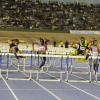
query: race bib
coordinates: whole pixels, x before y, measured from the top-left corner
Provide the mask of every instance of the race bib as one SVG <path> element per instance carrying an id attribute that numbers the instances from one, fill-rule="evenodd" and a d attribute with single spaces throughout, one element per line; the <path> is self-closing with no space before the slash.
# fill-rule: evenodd
<path id="1" fill-rule="evenodd" d="M 80 50 L 85 50 L 85 47 L 80 46 Z"/>

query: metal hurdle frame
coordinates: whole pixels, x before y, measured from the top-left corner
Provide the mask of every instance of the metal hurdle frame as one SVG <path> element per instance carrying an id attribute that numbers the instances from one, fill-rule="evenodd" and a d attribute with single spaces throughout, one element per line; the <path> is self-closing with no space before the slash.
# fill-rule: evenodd
<path id="1" fill-rule="evenodd" d="M 37 80 L 42 81 L 62 81 L 63 79 L 62 78 L 62 74 L 65 74 L 66 73 L 66 69 L 65 71 L 59 71 L 61 70 L 58 71 L 49 71 L 48 68 L 51 66 L 43 66 L 42 68 L 45 68 L 46 67 L 47 69 L 46 71 L 43 71 L 43 69 L 39 71 L 38 70 L 37 76 Z M 41 79 L 39 78 L 39 74 L 41 74 L 42 73 L 47 73 L 45 74 L 51 73 L 49 74 L 56 73 L 60 74 L 60 78 L 58 79 L 59 78 L 55 78 L 55 75 L 54 77 L 55 79 Z M 62 70 L 62 60 L 63 56 L 61 55 L 52 55 L 48 54 L 50 55 L 45 55 L 39 54 L 39 57 L 45 57 L 43 56 L 50 57 L 60 57 L 61 59 L 61 68 Z M 52 74 L 51 77 L 53 77 Z"/>
<path id="2" fill-rule="evenodd" d="M 1 72 L 1 68 L 2 60 L 2 55 L 0 55 L 0 78 L 2 78 Z"/>
<path id="3" fill-rule="evenodd" d="M 81 58 L 85 59 L 85 56 L 73 56 L 69 55 L 68 58 L 71 59 L 71 64 L 70 64 L 71 65 L 67 64 L 68 68 L 67 66 L 68 69 L 67 74 L 67 79 L 66 80 L 67 82 L 91 82 L 92 78 L 92 73 L 91 68 L 92 66 L 90 61 L 91 59 L 91 58 L 90 56 L 88 60 L 89 64 L 89 67 L 88 65 L 89 69 L 89 72 L 82 72 L 82 74 L 89 74 L 89 80 L 85 80 L 84 78 L 84 81 L 82 80 L 77 80 L 73 81 L 75 80 L 70 80 L 69 78 L 69 74 L 73 74 L 77 73 L 77 74 L 81 72 L 73 72 L 73 61 L 72 60 L 74 59 Z M 69 61 L 67 62 L 69 63 Z M 76 68 L 77 68 L 77 67 L 76 66 Z M 79 68 L 79 67 L 78 66 L 78 68 Z M 85 68 L 86 68 L 86 67 L 85 66 Z"/>
<path id="4" fill-rule="evenodd" d="M 5 56 L 3 55 L 7 56 L 6 65 L 7 63 L 7 69 L 6 70 L 1 70 L 2 73 L 2 71 L 6 72 L 6 79 L 11 80 L 26 80 L 28 79 L 24 79 L 16 78 L 17 79 L 13 78 L 9 78 L 9 72 L 18 72 L 18 71 L 22 72 L 29 73 L 29 77 L 28 80 L 31 80 L 32 78 L 32 73 L 36 73 L 37 74 L 36 79 L 36 80 L 43 81 L 43 80 L 46 81 L 54 81 L 54 80 L 44 79 L 40 79 L 39 76 L 40 73 L 48 73 L 46 72 L 53 73 L 59 73 L 60 75 L 60 79 L 55 80 L 56 81 L 61 81 L 62 79 L 62 74 L 66 72 L 65 71 L 61 71 L 57 72 L 53 71 L 46 71 L 48 72 L 37 70 L 38 71 L 33 71 L 32 68 L 33 64 L 32 66 L 33 59 L 32 59 L 34 55 L 35 54 L 24 54 L 25 57 L 26 56 L 30 56 L 31 57 L 30 64 L 30 70 L 27 71 L 27 70 L 20 71 L 19 66 L 19 60 L 18 63 L 18 68 L 15 69 L 17 70 L 10 70 L 8 69 L 9 67 L 9 63 L 10 59 L 9 56 L 14 56 L 14 54 L 10 53 L 0 53 L 0 55 Z M 34 56 L 40 57 L 38 56 L 44 57 L 42 56 L 56 57 L 63 57 L 60 55 L 46 55 L 38 54 Z M 22 56 L 23 56 L 23 54 L 17 54 Z"/>
<path id="5" fill-rule="evenodd" d="M 99 54 L 98 57 L 92 57 L 92 54 L 91 56 L 91 62 L 90 63 L 92 68 L 93 66 L 93 62 L 92 61 L 94 58 L 100 60 Z M 96 82 L 100 83 L 100 80 L 98 80 L 98 75 L 100 75 L 100 72 L 96 71 L 96 77 L 95 82 Z M 98 65 L 98 67 L 99 67 L 99 66 Z"/>
<path id="6" fill-rule="evenodd" d="M 11 60 L 9 56 L 14 56 L 14 54 L 13 53 L 9 53 L 9 52 L 8 53 L 0 53 L 0 56 L 6 56 L 8 58 L 6 59 L 6 66 L 7 68 L 5 70 L 3 70 L 0 68 L 1 72 L 6 72 L 6 79 L 8 80 L 8 79 L 10 80 L 11 79 L 11 80 L 18 80 L 18 79 L 21 80 L 21 79 L 18 78 L 14 79 L 14 78 L 9 78 L 9 74 L 8 74 L 9 72 L 19 72 L 20 70 L 19 70 L 19 63 L 18 63 L 18 68 L 16 68 L 16 70 L 10 70 L 8 69 L 9 68 L 10 61 Z M 2 58 L 0 60 L 2 60 Z M 22 79 L 23 81 L 24 79 Z M 20 62 L 18 61 L 18 62 Z M 2 64 L 1 64 L 2 65 Z M 26 79 L 25 80 L 26 80 Z"/>
<path id="7" fill-rule="evenodd" d="M 37 75 L 36 76 L 36 80 L 41 81 L 62 81 L 63 79 L 62 78 L 62 74 L 65 74 L 66 76 L 66 77 L 65 81 L 69 82 L 73 82 L 75 81 L 71 81 L 69 78 L 69 73 L 70 75 L 69 71 L 70 72 L 69 68 L 70 68 L 68 59 L 69 61 L 70 57 L 71 59 L 80 58 L 85 58 L 85 56 L 77 56 L 63 55 L 50 55 L 44 54 L 46 55 L 40 54 L 35 54 L 35 56 L 32 52 L 31 54 L 17 54 L 25 57 L 27 56 L 31 57 L 30 64 L 30 70 L 27 71 L 27 70 L 20 71 L 19 69 L 20 72 L 29 73 L 29 77 L 28 80 L 30 80 L 32 79 L 32 73 L 36 73 Z M 43 71 L 39 70 L 35 70 L 37 71 L 32 70 L 33 65 L 32 64 L 33 60 L 33 56 L 41 57 L 45 56 L 48 57 L 59 57 L 66 58 L 67 59 L 66 64 L 66 70 L 65 71 L 61 71 L 61 69 L 59 72 L 53 71 L 46 71 L 46 72 L 42 70 Z M 55 73 L 59 73 L 60 74 L 60 78 L 58 79 L 52 79 L 54 80 L 48 79 L 40 79 L 39 76 L 41 73 L 48 73 L 49 72 L 50 74 Z M 9 65 L 9 56 L 14 56 L 14 54 L 10 53 L 0 53 L 0 55 L 5 56 L 7 56 L 7 62 L 6 60 L 7 65 L 7 69 L 3 71 L 7 72 L 6 73 L 6 79 L 10 79 L 14 80 L 15 78 L 9 78 L 8 72 L 9 74 L 10 70 L 8 69 Z M 92 58 L 94 57 L 90 56 L 89 59 L 89 78 L 88 82 L 91 82 L 92 76 L 92 69 L 91 71 L 92 67 Z M 0 70 L 0 74 L 3 70 L 0 68 L 1 72 Z M 88 81 L 84 79 L 85 83 L 86 82 Z M 76 81 L 78 82 L 79 81 L 80 83 L 81 80 Z M 97 73 L 97 77 L 98 75 L 100 73 Z M 17 80 L 21 80 L 21 79 L 18 79 L 17 77 Z M 28 79 L 22 79 L 23 80 L 27 80 Z M 96 80 L 97 82 L 99 81 L 97 80 Z M 99 56 L 98 58 L 100 59 Z M 61 65 L 62 68 L 62 63 Z M 62 62 L 62 58 L 61 61 Z M 11 71 L 13 71 L 12 69 Z M 18 71 L 17 69 L 16 71 Z"/>

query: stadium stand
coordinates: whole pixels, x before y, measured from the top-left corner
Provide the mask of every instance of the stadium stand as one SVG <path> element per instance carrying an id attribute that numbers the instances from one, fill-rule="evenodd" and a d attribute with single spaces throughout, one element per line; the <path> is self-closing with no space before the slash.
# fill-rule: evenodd
<path id="1" fill-rule="evenodd" d="M 17 28 L 34 30 L 35 29 L 42 29 L 59 30 L 67 30 L 65 31 L 74 30 L 100 30 L 100 16 L 100 5 L 98 4 L 92 5 L 94 4 L 88 5 L 89 4 L 73 3 L 67 3 L 59 2 L 55 1 L 46 3 L 47 2 L 42 2 L 38 0 L 34 1 L 35 0 L 0 0 L 0 27 L 3 28 Z"/>

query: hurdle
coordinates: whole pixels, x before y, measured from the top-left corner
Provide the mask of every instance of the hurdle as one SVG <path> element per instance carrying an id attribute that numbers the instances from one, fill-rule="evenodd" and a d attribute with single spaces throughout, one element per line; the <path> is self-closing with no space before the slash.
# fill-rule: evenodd
<path id="1" fill-rule="evenodd" d="M 70 63 L 69 68 L 70 66 L 70 73 L 76 73 L 74 72 L 73 71 L 73 61 L 76 59 L 81 59 L 79 58 L 84 59 L 85 59 L 85 56 L 73 56 L 69 55 L 70 61 L 71 59 Z M 80 68 L 81 67 L 74 67 L 76 68 Z M 86 68 L 87 67 L 83 67 L 81 68 Z"/>
<path id="2" fill-rule="evenodd" d="M 33 71 L 32 68 L 32 64 L 33 60 L 32 57 L 33 59 L 34 54 L 23 54 L 25 55 L 21 54 L 17 54 L 23 56 L 30 56 L 31 57 L 30 64 L 30 70 L 23 70 L 23 72 L 28 73 L 29 73 L 29 79 L 33 78 L 32 77 L 32 73 L 36 73 L 37 75 L 36 79 L 38 80 L 42 80 L 43 79 L 39 79 L 39 74 L 44 73 L 46 73 L 43 71 Z M 7 69 L 5 70 L 2 70 L 3 72 L 6 71 L 6 79 L 12 79 L 14 78 L 9 78 L 9 74 L 7 73 L 11 72 L 15 72 L 16 71 L 16 72 L 20 70 L 19 69 L 19 67 L 18 68 L 18 70 L 13 71 L 14 70 L 10 70 L 8 69 L 9 67 L 9 59 L 10 61 L 9 56 L 11 56 L 9 55 L 14 56 L 14 54 L 8 53 L 2 54 L 1 52 L 1 55 L 6 55 L 7 57 L 7 62 L 6 60 L 7 65 Z M 52 73 L 59 73 L 60 75 L 60 79 L 58 80 L 62 80 L 62 73 L 66 73 L 64 72 L 60 72 L 50 71 L 45 72 L 47 73 L 47 72 Z M 60 56 L 56 55 L 57 56 L 50 55 L 47 56 L 51 57 L 61 57 L 61 54 Z M 48 55 L 34 55 L 36 56 L 38 57 L 39 56 L 44 57 L 42 56 L 46 56 Z M 20 65 L 19 64 L 18 62 L 18 66 Z M 18 79 L 17 77 L 16 79 Z M 21 70 L 21 72 L 22 72 L 22 71 Z M 20 80 L 20 79 L 19 78 L 19 80 Z"/>
<path id="3" fill-rule="evenodd" d="M 63 59 L 66 58 L 66 71 L 65 70 L 66 78 L 65 81 L 67 81 L 67 82 L 78 82 L 79 81 L 80 82 L 81 81 L 81 82 L 91 82 L 91 70 L 89 72 L 81 72 L 81 74 L 89 74 L 89 80 L 84 80 L 84 81 L 83 80 L 75 80 L 75 81 L 74 80 L 70 80 L 69 77 L 70 74 L 73 74 L 70 72 L 70 70 L 72 71 L 72 59 L 76 59 L 76 58 L 85 58 L 85 56 L 70 56 L 70 55 L 65 55 L 63 57 Z M 71 59 L 71 65 L 69 64 L 69 59 Z M 79 73 L 75 72 L 76 73 L 79 74 L 80 72 Z M 90 65 L 89 65 L 89 68 L 90 68 Z M 89 73 L 90 72 L 90 73 Z"/>
<path id="4" fill-rule="evenodd" d="M 100 75 L 100 72 L 98 70 L 98 68 L 95 75 L 96 76 L 95 79 L 96 77 L 95 82 L 100 83 L 100 80 L 98 80 L 98 75 Z M 91 65 L 92 66 L 93 66 L 92 61 L 93 59 L 97 59 L 100 60 L 100 56 L 98 54 L 98 57 L 91 57 L 91 63 L 90 61 Z"/>
<path id="5" fill-rule="evenodd" d="M 32 78 L 32 73 L 37 73 L 37 78 L 36 79 L 39 80 L 39 75 L 40 73 L 44 73 L 44 72 L 38 72 L 38 71 L 35 72 L 35 71 L 32 71 L 32 56 L 34 56 L 33 54 L 31 55 L 30 54 L 25 54 L 24 56 L 31 56 L 30 68 L 31 68 L 31 70 L 29 72 L 30 73 L 29 79 L 31 79 Z M 8 67 L 9 67 L 9 55 L 13 55 L 13 54 L 10 54 L 8 55 L 8 54 L 4 54 L 7 55 L 7 77 L 6 77 L 7 79 L 11 79 L 8 77 L 8 72 L 9 72 Z M 61 57 L 62 58 L 63 56 L 62 55 L 37 55 L 37 56 L 41 56 L 42 58 L 43 56 L 48 56 L 48 57 Z M 65 72 L 53 72 L 53 71 L 49 71 L 49 73 L 60 73 L 60 80 L 62 80 L 62 73 L 65 73 Z M 67 71 L 67 77 L 68 77 L 68 71 Z M 62 59 L 61 59 L 61 62 L 62 62 Z M 62 63 L 61 63 L 61 66 L 62 66 Z M 18 67 L 18 70 L 19 70 L 19 67 Z M 67 56 L 65 56 L 66 58 Z M 22 54 L 19 54 L 22 55 Z M 36 56 L 36 55 L 35 56 Z M 18 66 L 19 66 L 19 65 Z M 68 70 L 68 69 L 67 70 Z M 24 71 L 25 72 L 25 71 Z M 67 80 L 68 80 L 68 79 Z"/>
<path id="6" fill-rule="evenodd" d="M 62 55 L 38 55 L 38 56 L 42 56 L 43 57 L 43 56 L 46 56 L 46 57 L 60 57 L 60 58 L 62 57 L 67 59 L 67 63 L 66 63 L 66 71 L 63 72 L 59 72 L 60 73 L 60 82 L 63 79 L 61 77 L 62 77 L 62 73 L 65 73 L 66 74 L 66 80 L 67 80 L 67 82 L 69 81 L 69 82 L 74 82 L 74 81 L 72 81 L 69 79 L 69 75 L 70 73 L 69 73 L 69 68 L 70 68 L 68 61 L 71 58 L 71 59 L 76 59 L 76 58 L 83 58 L 84 60 L 85 56 L 70 56 L 70 55 L 65 55 L 65 56 L 62 56 Z M 88 72 L 84 72 L 83 73 L 81 72 L 81 74 L 89 74 L 89 80 L 85 80 L 85 82 L 91 82 L 92 81 L 92 59 L 94 58 L 91 56 L 89 57 L 89 59 L 88 59 L 88 68 L 89 68 L 89 71 Z M 37 71 L 37 80 L 39 80 L 39 75 L 40 73 L 44 73 L 44 72 L 39 72 Z M 49 71 L 50 73 L 56 73 L 56 72 L 53 72 L 51 71 L 51 72 Z M 79 83 L 81 81 L 83 82 L 83 80 L 79 80 Z M 62 59 L 61 59 L 61 62 L 62 62 Z M 43 79 L 40 79 L 40 80 L 43 80 Z M 75 81 L 78 82 L 78 80 Z M 99 74 L 98 72 L 97 74 Z M 61 64 L 62 67 L 62 64 Z M 47 72 L 48 72 L 48 69 Z M 97 77 L 97 75 L 96 76 Z M 72 63 L 72 62 L 71 63 Z M 77 73 L 77 72 L 76 72 Z M 45 81 L 45 80 L 44 80 Z M 97 81 L 97 80 L 96 80 Z"/>
<path id="7" fill-rule="evenodd" d="M 43 71 L 43 69 L 39 72 L 38 73 L 38 80 L 41 81 L 62 81 L 62 74 L 65 74 L 66 72 L 66 70 L 64 71 L 59 70 L 55 71 L 49 71 L 48 69 L 49 67 L 54 68 L 50 66 L 44 66 L 43 68 L 47 67 L 47 70 L 45 71 Z M 53 79 L 40 79 L 39 76 L 42 72 L 43 73 L 49 74 L 47 73 L 51 74 L 56 73 L 60 75 L 59 78 Z M 60 55 L 52 55 L 48 54 L 50 55 L 39 55 L 40 57 L 44 57 L 44 56 L 48 58 L 50 57 L 50 60 L 52 58 L 56 58 L 60 57 L 61 58 L 60 62 L 61 61 L 60 69 L 62 69 L 62 57 L 64 56 Z"/>
<path id="8" fill-rule="evenodd" d="M 91 82 L 92 77 L 91 79 L 92 76 L 91 73 L 92 75 L 91 70 L 91 66 L 92 68 L 91 63 L 89 64 L 90 59 L 89 57 L 88 64 L 88 70 L 89 68 L 88 72 L 79 72 L 73 71 L 73 59 L 81 58 L 85 59 L 85 56 L 74 56 L 68 55 L 68 59 L 69 58 L 67 62 L 67 67 L 68 65 L 67 69 L 68 68 L 67 74 L 67 78 L 66 81 L 69 82 Z M 77 74 L 89 75 L 89 80 L 85 80 L 87 79 L 83 80 L 71 80 L 69 79 L 69 75 L 73 74 L 72 75 L 76 74 L 79 75 Z M 77 69 L 78 68 L 82 68 L 80 67 L 74 67 Z M 69 60 L 70 60 L 71 61 L 69 61 Z M 70 65 L 69 63 L 70 62 Z M 86 67 L 85 66 L 85 68 L 86 68 Z"/>
<path id="9" fill-rule="evenodd" d="M 9 69 L 8 71 L 9 63 L 9 54 L 7 54 L 7 74 L 6 79 L 8 79 L 8 75 Z"/>
<path id="10" fill-rule="evenodd" d="M 12 72 L 18 72 L 18 70 L 9 70 L 8 67 L 9 69 L 9 65 L 10 57 L 8 56 L 14 56 L 14 54 L 7 52 L 9 53 L 0 53 L 0 63 L 1 61 L 0 65 L 2 66 L 2 56 L 6 56 L 6 69 L 1 69 L 0 67 L 1 72 L 0 73 L 5 72 L 6 72 L 6 79 L 9 79 L 9 74 L 7 73 Z"/>
<path id="11" fill-rule="evenodd" d="M 37 55 L 31 51 L 29 52 L 32 52 L 27 54 L 25 53 L 18 54 L 18 56 L 22 56 L 22 58 L 19 58 L 19 62 L 18 59 L 16 63 L 19 64 L 18 67 L 24 67 L 23 68 L 24 71 L 26 66 L 30 66 L 30 64 L 26 64 L 26 62 L 29 56 L 30 58 L 32 53 L 32 57 L 33 55 L 35 59 L 36 56 L 38 60 L 38 55 Z M 11 63 L 12 66 L 14 64 L 13 61 L 13 60 L 17 60 L 16 59 L 13 54 L 13 58 L 9 59 L 11 60 L 10 64 Z M 23 64 L 20 64 L 20 60 L 22 63 Z M 32 65 L 33 67 L 33 64 Z M 20 68 L 18 68 L 18 69 L 19 69 Z"/>
<path id="12" fill-rule="evenodd" d="M 2 78 L 1 71 L 1 66 L 2 60 L 2 56 L 0 54 L 0 78 Z"/>
<path id="13" fill-rule="evenodd" d="M 74 81 L 74 80 L 72 80 L 70 79 L 69 78 L 70 73 L 71 75 L 70 70 L 71 65 L 69 63 L 69 59 L 86 58 L 84 57 L 86 56 L 78 56 L 64 55 L 54 55 L 48 54 L 50 55 L 46 54 L 44 55 L 42 54 L 36 54 L 30 53 L 32 54 L 18 54 L 18 55 L 26 57 L 30 57 L 29 70 L 23 69 L 21 71 L 19 67 L 19 71 L 21 72 L 30 74 L 28 75 L 30 76 L 26 79 L 22 79 L 23 80 L 31 80 L 32 78 L 32 74 L 35 73 L 36 75 L 36 80 L 41 81 L 62 81 L 63 79 L 62 74 L 64 74 L 66 76 L 64 80 L 68 82 L 74 82 Z M 61 62 L 64 60 L 62 59 L 66 59 L 66 67 L 64 71 L 61 70 L 57 71 L 59 70 L 55 71 L 49 71 L 49 69 L 46 71 L 36 69 L 38 70 L 35 70 L 31 69 L 33 68 L 33 62 L 32 64 L 33 60 L 34 55 L 36 57 L 42 57 L 46 56 L 44 57 L 57 58 L 61 58 Z M 9 72 L 17 72 L 18 70 L 13 71 L 15 70 L 10 70 L 8 69 L 9 67 L 9 59 L 10 61 L 9 56 L 14 56 L 14 54 L 10 53 L 0 53 L 0 55 L 8 57 L 7 58 L 6 63 L 7 69 L 5 70 L 2 70 L 1 68 L 1 72 L 5 72 L 4 71 L 6 72 L 6 79 L 10 79 L 14 80 L 12 79 L 16 80 L 14 79 L 19 80 L 17 79 L 22 80 L 18 78 L 10 78 L 9 76 Z M 56 73 L 60 75 L 59 78 L 60 79 L 51 79 L 53 80 L 47 79 L 42 79 L 39 77 L 41 74 L 42 73 L 49 74 L 47 73 L 52 74 Z M 92 70 L 92 60 L 91 62 L 92 57 L 93 56 L 90 56 L 88 62 L 89 60 L 89 67 L 88 65 L 89 69 L 89 80 L 84 80 L 85 82 L 89 81 L 87 82 L 91 82 L 92 73 L 91 68 Z M 76 80 L 75 81 L 77 81 L 77 82 L 80 81 L 78 82 L 82 81 L 83 83 L 83 80 Z M 63 67 L 62 62 L 60 66 L 61 67 Z M 98 75 L 100 73 L 97 73 L 97 77 Z M 24 62 L 23 66 L 25 64 Z M 86 74 L 85 72 L 84 74 Z M 72 65 L 72 62 L 71 63 Z M 73 75 L 73 72 L 72 73 Z"/>

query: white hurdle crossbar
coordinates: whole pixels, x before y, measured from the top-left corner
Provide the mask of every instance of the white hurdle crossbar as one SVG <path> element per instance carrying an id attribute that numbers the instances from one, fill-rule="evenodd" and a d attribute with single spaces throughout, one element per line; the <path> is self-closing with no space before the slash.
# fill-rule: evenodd
<path id="1" fill-rule="evenodd" d="M 69 74 L 69 67 L 68 69 L 69 66 L 67 61 L 66 65 L 66 70 L 64 71 L 55 72 L 57 71 L 51 71 L 47 70 L 47 72 L 43 71 L 39 71 L 37 70 L 36 72 L 32 70 L 32 62 L 33 62 L 32 58 L 33 56 L 40 57 L 45 57 L 43 56 L 47 57 L 51 57 L 52 59 L 52 57 L 57 58 L 59 57 L 63 59 L 63 58 L 70 59 L 68 58 L 74 59 L 81 58 L 85 58 L 85 56 L 77 56 L 63 55 L 54 55 L 48 54 L 50 55 L 46 54 L 45 55 L 41 54 L 17 54 L 20 56 L 27 57 L 31 57 L 30 65 L 30 69 L 31 70 L 27 71 L 28 72 L 30 73 L 29 78 L 30 80 L 32 77 L 32 73 L 36 73 L 37 74 L 36 79 L 38 80 L 42 80 L 44 79 L 39 79 L 39 74 L 41 73 L 45 73 L 49 72 L 50 74 L 55 73 L 60 73 L 60 82 L 62 79 L 62 75 L 63 73 L 66 74 L 66 80 L 69 81 L 69 76 L 68 78 Z M 14 56 L 14 54 L 12 53 L 0 53 L 0 55 L 5 56 L 7 56 L 7 67 L 6 71 L 7 73 L 6 78 L 9 79 L 8 75 L 9 71 L 8 69 L 9 65 L 9 56 Z M 91 83 L 91 79 L 92 75 L 90 74 L 92 74 L 91 69 L 92 65 L 92 61 L 90 61 L 89 64 L 89 80 Z M 24 68 L 23 72 L 26 72 L 26 70 L 25 69 L 25 61 L 24 64 Z M 92 55 L 91 57 L 90 55 L 89 60 L 93 59 Z M 100 57 L 97 58 L 100 59 Z M 19 67 L 18 70 L 20 70 Z M 2 68 L 1 71 L 2 73 Z M 98 72 L 97 75 L 99 74 Z"/>

